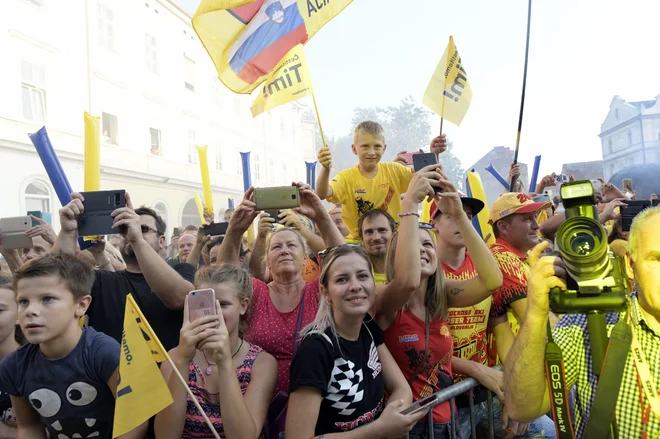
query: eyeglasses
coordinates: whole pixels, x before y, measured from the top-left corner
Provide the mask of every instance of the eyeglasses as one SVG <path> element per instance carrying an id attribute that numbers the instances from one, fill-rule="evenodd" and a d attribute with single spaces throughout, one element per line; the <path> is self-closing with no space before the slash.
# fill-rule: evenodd
<path id="1" fill-rule="evenodd" d="M 144 225 L 140 225 L 141 231 L 143 235 L 148 233 L 153 232 L 160 235 L 157 230 L 149 227 L 150 226 Z M 120 234 L 124 236 L 128 233 L 126 226 L 125 226 L 121 228 L 120 233 Z"/>

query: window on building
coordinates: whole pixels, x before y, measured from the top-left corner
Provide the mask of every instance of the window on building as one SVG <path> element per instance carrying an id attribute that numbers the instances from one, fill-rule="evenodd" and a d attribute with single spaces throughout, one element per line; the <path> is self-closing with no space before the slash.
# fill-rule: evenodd
<path id="1" fill-rule="evenodd" d="M 147 33 L 145 35 L 145 54 L 146 66 L 148 70 L 152 72 L 157 74 L 159 72 L 158 63 L 158 54 L 157 39 L 153 36 Z"/>
<path id="2" fill-rule="evenodd" d="M 201 224 L 200 218 L 194 198 L 187 201 L 183 209 L 181 221 L 180 226 L 183 227 L 190 225 L 200 226 Z"/>
<path id="3" fill-rule="evenodd" d="M 168 217 L 168 210 L 166 205 L 162 202 L 158 202 L 153 205 L 153 208 L 156 212 L 163 220 L 166 224 L 169 224 Z"/>
<path id="4" fill-rule="evenodd" d="M 109 50 L 115 50 L 114 18 L 114 11 L 109 7 L 109 3 L 103 0 L 98 2 L 98 28 L 99 44 Z"/>
<path id="5" fill-rule="evenodd" d="M 185 88 L 191 91 L 195 92 L 195 63 L 196 62 L 184 55 L 184 74 Z"/>
<path id="6" fill-rule="evenodd" d="M 196 134 L 194 130 L 188 130 L 188 146 L 187 151 L 188 157 L 188 164 L 197 164 L 198 156 L 195 144 L 196 142 Z"/>
<path id="7" fill-rule="evenodd" d="M 612 139 L 608 139 L 608 154 L 612 154 L 613 152 L 613 143 Z"/>
<path id="8" fill-rule="evenodd" d="M 150 136 L 151 150 L 151 154 L 155 155 L 160 156 L 162 155 L 161 132 L 160 130 L 154 128 L 150 128 Z"/>
<path id="9" fill-rule="evenodd" d="M 218 171 L 222 171 L 223 167 L 223 159 L 221 146 L 220 142 L 216 142 L 215 147 L 215 169 Z"/>
<path id="10" fill-rule="evenodd" d="M 254 172 L 254 176 L 256 180 L 260 180 L 261 179 L 260 168 L 259 156 L 258 154 L 254 154 L 253 159 Z"/>
<path id="11" fill-rule="evenodd" d="M 25 211 L 32 211 L 51 212 L 51 195 L 49 187 L 43 182 L 35 180 L 29 183 L 26 188 L 24 193 L 25 205 Z"/>
<path id="12" fill-rule="evenodd" d="M 273 159 L 269 159 L 268 179 L 270 184 L 274 184 L 275 180 L 275 175 L 274 163 Z"/>
<path id="13" fill-rule="evenodd" d="M 38 124 L 45 124 L 46 110 L 45 71 L 43 67 L 23 60 L 21 64 L 22 95 L 23 117 Z"/>
<path id="14" fill-rule="evenodd" d="M 104 143 L 114 145 L 118 145 L 118 119 L 116 115 L 111 114 L 103 112 L 101 120 L 102 124 L 102 139 Z"/>
<path id="15" fill-rule="evenodd" d="M 633 142 L 632 133 L 629 129 L 627 132 L 627 139 L 628 145 L 629 147 L 633 145 Z"/>

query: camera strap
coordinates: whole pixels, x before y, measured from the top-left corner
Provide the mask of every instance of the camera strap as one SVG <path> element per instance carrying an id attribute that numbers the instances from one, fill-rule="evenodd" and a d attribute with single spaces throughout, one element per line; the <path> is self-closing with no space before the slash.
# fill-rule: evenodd
<path id="1" fill-rule="evenodd" d="M 553 341 L 549 321 L 548 324 L 548 342 L 545 349 L 545 356 L 546 376 L 548 381 L 549 391 L 549 398 L 551 402 L 551 409 L 553 416 L 558 439 L 574 439 L 575 435 L 573 430 L 568 403 L 568 390 L 566 386 L 564 363 L 560 347 Z"/>
<path id="2" fill-rule="evenodd" d="M 632 335 L 631 327 L 621 318 L 614 326 L 611 332 L 610 339 L 603 363 L 601 374 L 599 379 L 585 432 L 585 437 L 597 439 L 607 439 L 610 433 L 611 424 L 615 420 L 614 415 L 627 357 L 631 347 Z"/>
<path id="3" fill-rule="evenodd" d="M 656 417 L 660 420 L 660 397 L 658 393 L 658 389 L 652 376 L 646 356 L 635 334 L 634 326 L 630 317 L 629 319 L 630 327 L 632 334 L 632 345 L 631 347 L 634 361 L 639 379 L 641 383 L 641 387 L 649 403 L 651 410 Z"/>

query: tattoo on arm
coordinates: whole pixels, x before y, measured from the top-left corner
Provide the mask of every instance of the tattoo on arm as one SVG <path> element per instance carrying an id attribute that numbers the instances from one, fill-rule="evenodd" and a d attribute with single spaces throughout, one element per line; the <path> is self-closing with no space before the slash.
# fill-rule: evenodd
<path id="1" fill-rule="evenodd" d="M 460 288 L 454 288 L 450 290 L 450 294 L 454 296 L 455 296 L 464 291 L 464 289 Z"/>

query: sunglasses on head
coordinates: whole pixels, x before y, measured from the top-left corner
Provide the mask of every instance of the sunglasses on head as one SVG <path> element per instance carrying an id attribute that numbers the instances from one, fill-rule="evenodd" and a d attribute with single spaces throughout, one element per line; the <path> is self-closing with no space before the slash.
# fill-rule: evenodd
<path id="1" fill-rule="evenodd" d="M 336 250 L 339 248 L 344 247 L 360 247 L 360 245 L 356 244 L 341 244 L 343 245 L 339 245 L 331 246 L 322 250 L 317 253 L 319 261 L 319 266 L 322 266 L 323 262 L 323 260 Z"/>

